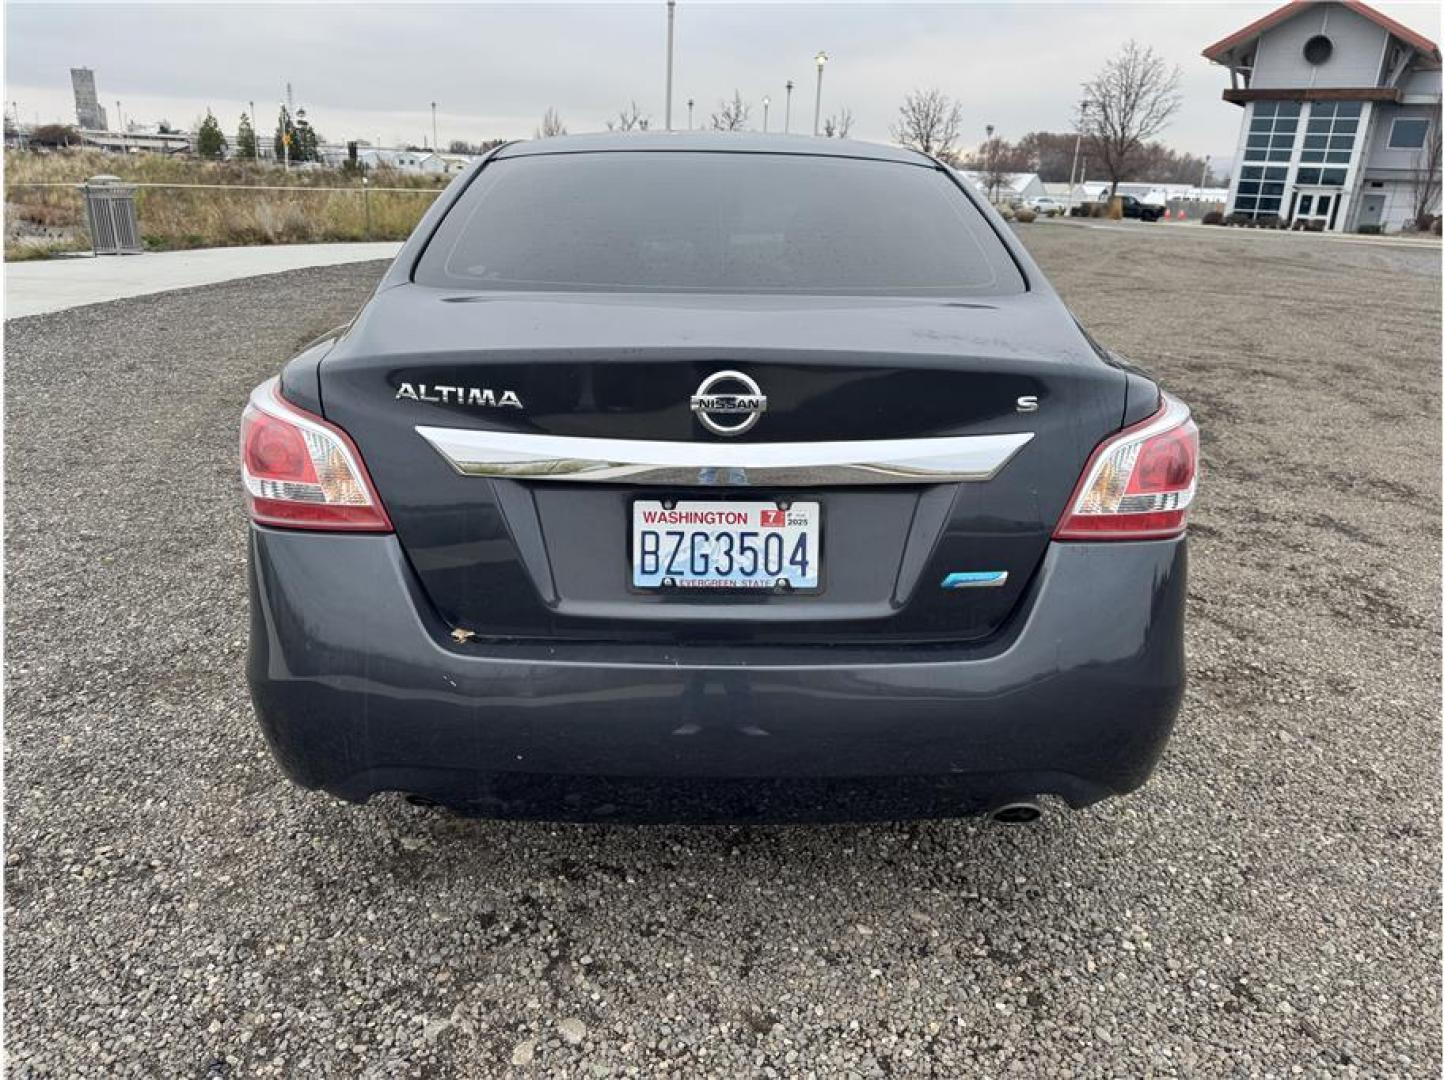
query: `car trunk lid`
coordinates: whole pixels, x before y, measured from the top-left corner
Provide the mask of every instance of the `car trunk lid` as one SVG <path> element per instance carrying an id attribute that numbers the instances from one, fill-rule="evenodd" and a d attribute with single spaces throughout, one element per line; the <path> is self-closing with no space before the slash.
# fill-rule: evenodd
<path id="1" fill-rule="evenodd" d="M 355 438 L 430 603 L 451 623 L 489 637 L 828 642 L 842 640 L 963 641 L 996 633 L 1025 593 L 1069 493 L 1092 447 L 1122 422 L 1127 376 L 1101 361 L 1054 297 L 1041 293 L 973 300 L 572 294 L 469 293 L 407 285 L 383 291 L 321 365 L 323 410 Z M 644 592 L 630 587 L 631 506 L 637 499 L 813 500 L 821 505 L 825 584 L 814 595 Z M 727 463 L 766 451 L 788 461 L 828 444 L 865 463 L 889 445 L 942 446 L 1026 434 L 991 478 L 824 477 L 729 473 Z M 650 452 L 685 458 L 688 469 L 644 483 L 611 476 L 582 482 L 553 474 L 469 475 L 435 438 L 437 431 L 465 443 L 583 440 L 623 459 L 645 442 Z M 719 370 L 745 373 L 766 397 L 766 411 L 748 432 L 728 438 L 705 429 L 692 409 L 692 397 Z M 949 575 L 1002 574 L 1002 583 L 986 588 L 943 588 Z M 713 454 L 719 469 L 691 467 Z"/>

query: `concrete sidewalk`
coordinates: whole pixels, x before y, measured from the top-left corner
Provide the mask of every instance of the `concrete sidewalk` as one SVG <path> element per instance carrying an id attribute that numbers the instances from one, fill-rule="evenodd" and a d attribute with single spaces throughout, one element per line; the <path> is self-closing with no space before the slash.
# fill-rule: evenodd
<path id="1" fill-rule="evenodd" d="M 217 248 L 123 256 L 76 257 L 5 264 L 4 318 L 8 320 L 96 303 L 308 267 L 393 258 L 401 246 L 398 242 L 380 242 Z"/>

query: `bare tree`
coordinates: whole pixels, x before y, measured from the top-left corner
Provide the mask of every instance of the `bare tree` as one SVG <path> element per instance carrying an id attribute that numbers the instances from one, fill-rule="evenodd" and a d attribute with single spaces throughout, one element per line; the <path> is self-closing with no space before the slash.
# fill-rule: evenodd
<path id="1" fill-rule="evenodd" d="M 1110 196 L 1116 193 L 1117 183 L 1128 178 L 1136 167 L 1145 143 L 1166 127 L 1181 103 L 1179 88 L 1181 73 L 1177 65 L 1171 67 L 1151 48 L 1130 39 L 1083 88 L 1088 109 L 1079 111 L 1079 125 L 1104 173 L 1111 181 Z"/>
<path id="2" fill-rule="evenodd" d="M 750 105 L 743 102 L 738 91 L 734 90 L 732 101 L 723 100 L 719 102 L 719 112 L 711 114 L 710 125 L 713 130 L 722 131 L 736 131 L 745 129 L 750 113 Z"/>
<path id="3" fill-rule="evenodd" d="M 629 131 L 636 130 L 644 131 L 649 128 L 650 118 L 641 114 L 636 102 L 632 100 L 628 107 L 620 110 L 616 119 L 606 121 L 607 130 Z"/>
<path id="4" fill-rule="evenodd" d="M 1436 106 L 1431 117 L 1425 145 L 1414 156 L 1414 174 L 1412 188 L 1415 227 L 1422 231 L 1431 226 L 1441 192 L 1441 157 L 1444 153 L 1444 139 L 1441 132 L 1441 109 Z"/>
<path id="5" fill-rule="evenodd" d="M 1017 170 L 1012 169 L 1014 150 L 1007 141 L 1000 136 L 993 136 L 985 141 L 976 155 L 979 162 L 990 201 L 997 203 L 999 190 L 1007 185 L 1010 173 Z"/>
<path id="6" fill-rule="evenodd" d="M 823 123 L 823 134 L 829 138 L 847 138 L 849 134 L 854 121 L 854 117 L 849 108 L 844 107 L 837 114 L 828 116 Z"/>
<path id="7" fill-rule="evenodd" d="M 890 130 L 894 139 L 903 145 L 938 158 L 951 164 L 955 157 L 955 145 L 961 132 L 962 112 L 960 104 L 936 89 L 909 92 L 899 110 L 899 118 Z"/>
<path id="8" fill-rule="evenodd" d="M 539 128 L 536 129 L 534 137 L 539 139 L 567 134 L 566 126 L 554 108 L 548 107 Z"/>

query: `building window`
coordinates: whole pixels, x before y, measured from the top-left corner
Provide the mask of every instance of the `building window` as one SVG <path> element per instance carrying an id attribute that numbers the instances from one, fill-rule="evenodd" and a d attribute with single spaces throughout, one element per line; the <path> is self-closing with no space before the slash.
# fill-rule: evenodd
<path id="1" fill-rule="evenodd" d="M 1277 101 L 1254 102 L 1244 153 L 1244 162 L 1233 208 L 1234 212 L 1257 217 L 1277 216 L 1280 211 L 1283 186 L 1287 176 L 1287 168 L 1297 136 L 1300 107 L 1299 102 Z"/>
<path id="2" fill-rule="evenodd" d="M 1317 168 L 1301 167 L 1298 171 L 1296 181 L 1297 185 L 1330 186 L 1342 186 L 1345 182 L 1347 170 L 1343 168 L 1323 169 Z"/>
<path id="3" fill-rule="evenodd" d="M 1298 184 L 1342 185 L 1353 153 L 1361 111 L 1361 102 L 1316 102 L 1312 107 L 1304 137 L 1304 143 L 1300 158 L 1301 166 L 1297 179 Z"/>
<path id="4" fill-rule="evenodd" d="M 1388 144 L 1389 149 L 1422 149 L 1426 143 L 1430 121 L 1426 118 L 1396 118 L 1393 123 Z"/>
<path id="5" fill-rule="evenodd" d="M 1327 36 L 1320 34 L 1309 38 L 1303 46 L 1303 54 L 1306 61 L 1312 65 L 1321 65 L 1328 61 L 1331 56 L 1333 48 L 1332 42 Z"/>

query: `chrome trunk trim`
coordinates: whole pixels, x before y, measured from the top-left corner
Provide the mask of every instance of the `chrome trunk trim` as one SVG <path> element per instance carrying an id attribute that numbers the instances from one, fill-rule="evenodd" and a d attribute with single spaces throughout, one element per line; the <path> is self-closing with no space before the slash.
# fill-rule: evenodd
<path id="1" fill-rule="evenodd" d="M 743 486 L 800 487 L 968 482 L 989 480 L 1035 435 L 1031 432 L 914 439 L 823 442 L 727 444 L 575 437 L 422 426 L 414 430 L 462 475 L 535 480 L 665 486 Z"/>

